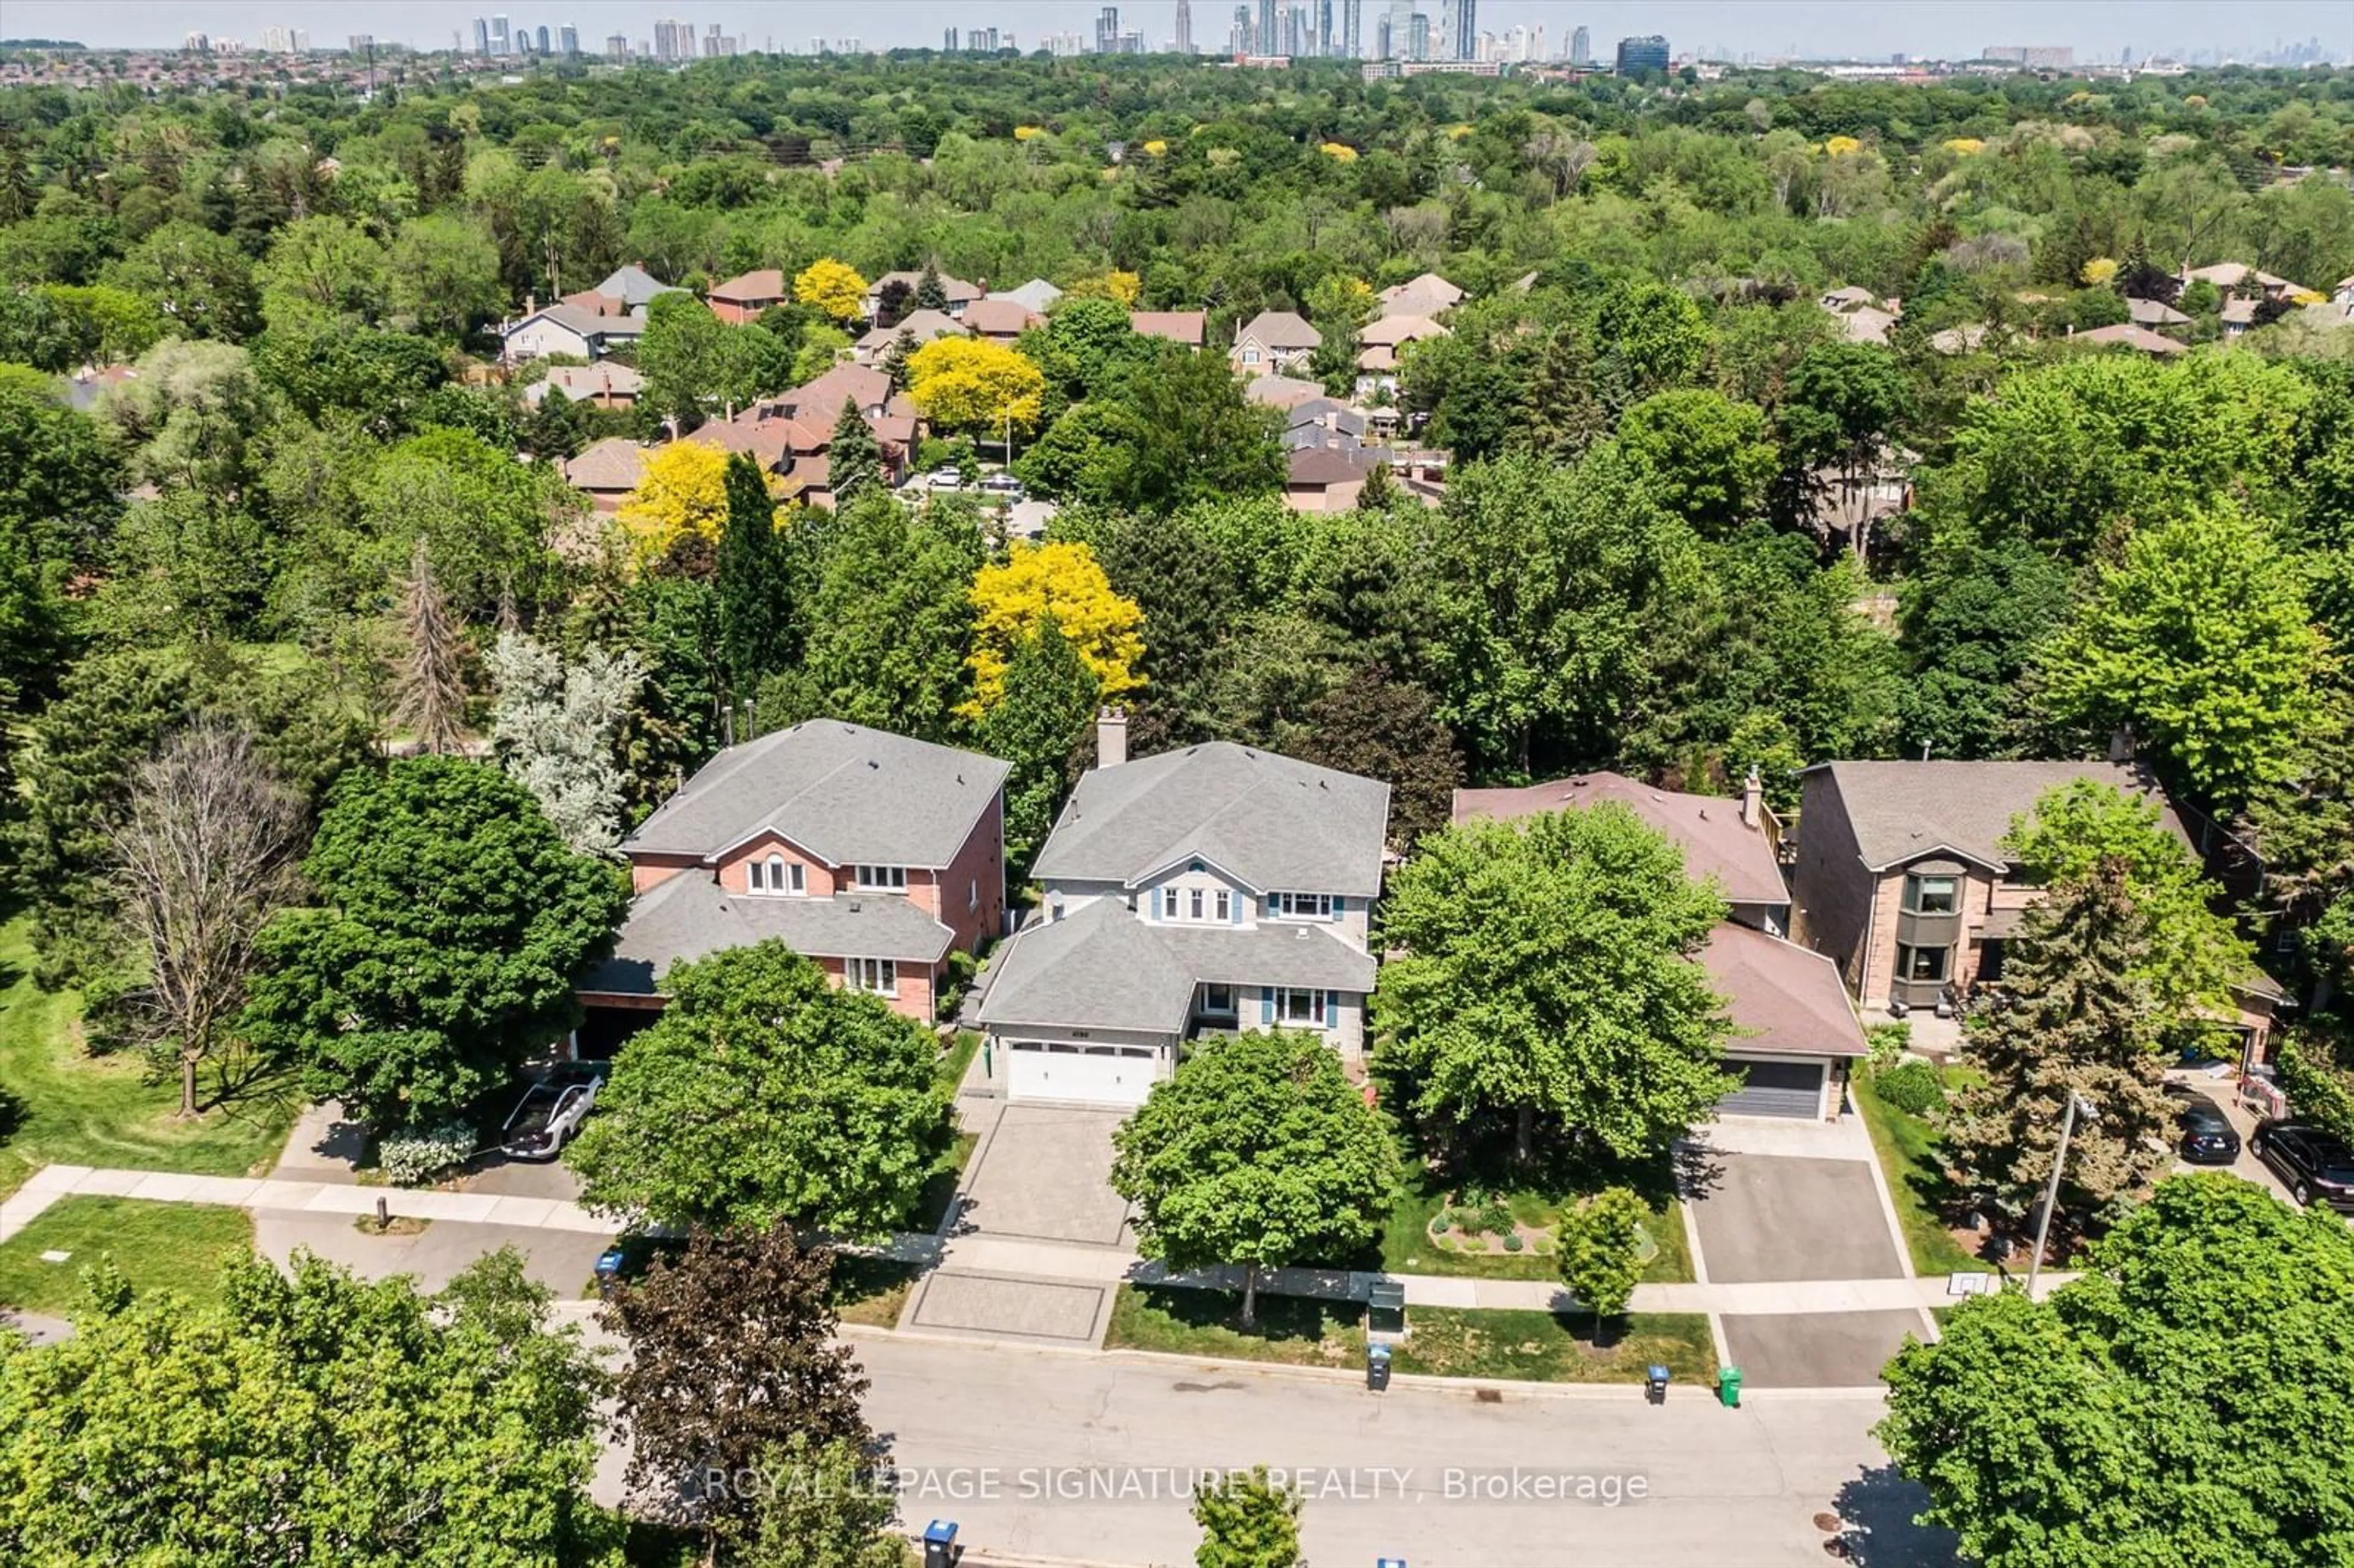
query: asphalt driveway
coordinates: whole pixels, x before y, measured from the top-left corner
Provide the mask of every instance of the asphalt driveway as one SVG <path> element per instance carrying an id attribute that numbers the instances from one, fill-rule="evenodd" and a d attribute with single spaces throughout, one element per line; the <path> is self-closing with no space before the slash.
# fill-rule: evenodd
<path id="1" fill-rule="evenodd" d="M 1108 1247 L 1122 1245 L 1126 1239 L 1128 1204 L 1110 1189 L 1108 1179 L 1113 1159 L 1112 1134 L 1127 1114 L 1122 1111 L 1008 1103 L 976 1153 L 966 1178 L 959 1230 L 994 1236 Z"/>
<path id="2" fill-rule="evenodd" d="M 1864 1160 L 1715 1152 L 1708 1156 L 1715 1173 L 1691 1195 L 1691 1207 L 1708 1281 L 1716 1284 L 1905 1277 L 1907 1270 L 1898 1253 L 1870 1164 Z"/>
<path id="3" fill-rule="evenodd" d="M 1880 1383 L 1882 1370 L 1909 1336 L 1925 1339 L 1923 1316 L 1913 1309 L 1831 1313 L 1725 1315 L 1722 1319 L 1727 1355 L 1743 1372 L 1745 1388 L 1862 1388 Z"/>

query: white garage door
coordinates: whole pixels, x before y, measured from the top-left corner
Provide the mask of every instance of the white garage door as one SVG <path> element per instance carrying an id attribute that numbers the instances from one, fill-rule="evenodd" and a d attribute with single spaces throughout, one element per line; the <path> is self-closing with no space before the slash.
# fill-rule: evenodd
<path id="1" fill-rule="evenodd" d="M 1129 1106 L 1142 1103 L 1157 1078 L 1158 1053 L 1150 1047 L 1079 1044 L 1073 1043 L 1012 1042 L 1007 1051 L 1009 1098 L 1016 1100 L 1050 1100 L 1077 1103 Z"/>
<path id="2" fill-rule="evenodd" d="M 1749 1059 L 1728 1057 L 1724 1065 L 1728 1072 L 1745 1075 L 1744 1086 L 1723 1097 L 1717 1106 L 1721 1114 L 1811 1119 L 1820 1116 L 1825 1065 L 1819 1062 L 1791 1062 Z"/>

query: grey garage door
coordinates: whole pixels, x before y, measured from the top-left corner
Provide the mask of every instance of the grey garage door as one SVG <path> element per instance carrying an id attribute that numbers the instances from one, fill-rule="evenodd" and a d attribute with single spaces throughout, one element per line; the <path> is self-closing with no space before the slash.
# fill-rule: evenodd
<path id="1" fill-rule="evenodd" d="M 1727 1071 L 1745 1075 L 1745 1086 L 1721 1099 L 1718 1108 L 1722 1114 L 1812 1119 L 1820 1114 L 1824 1065 L 1820 1063 L 1797 1063 L 1728 1057 L 1725 1064 Z"/>

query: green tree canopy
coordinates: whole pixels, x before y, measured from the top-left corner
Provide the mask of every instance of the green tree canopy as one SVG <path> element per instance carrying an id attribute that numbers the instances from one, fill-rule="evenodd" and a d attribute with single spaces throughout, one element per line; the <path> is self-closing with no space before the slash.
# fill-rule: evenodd
<path id="1" fill-rule="evenodd" d="M 610 941 L 629 904 L 629 878 L 615 863 L 570 851 L 525 788 L 493 767 L 450 757 L 421 757 L 346 775 L 335 787 L 303 867 L 319 906 L 281 913 L 262 933 L 246 1025 L 256 1044 L 302 1066 L 305 1087 L 383 1132 L 426 1124 L 461 1110 L 483 1091 L 504 1084 L 532 1051 L 544 1047 L 578 1019 L 571 981 L 580 964 Z"/>
<path id="2" fill-rule="evenodd" d="M 406 1277 L 368 1283 L 300 1253 L 291 1277 L 252 1256 L 228 1265 L 218 1303 L 197 1305 L 172 1293 L 133 1297 L 108 1267 L 93 1275 L 93 1299 L 69 1339 L 34 1350 L 14 1335 L 0 1337 L 0 1460 L 16 1478 L 0 1497 L 0 1554 L 16 1563 L 166 1563 L 202 1568 L 288 1568 L 327 1561 L 366 1568 L 461 1568 L 488 1563 L 568 1563 L 619 1568 L 618 1531 L 586 1494 L 598 1450 L 595 1407 L 605 1383 L 574 1331 L 552 1329 L 549 1293 L 526 1279 L 520 1256 L 505 1249 L 477 1261 L 437 1297 L 419 1296 Z"/>
<path id="3" fill-rule="evenodd" d="M 2039 1304 L 2014 1291 L 1967 1300 L 1946 1318 L 1937 1344 L 1911 1344 L 1888 1365 L 1889 1413 L 1876 1433 L 1898 1465 L 1929 1490 L 1928 1521 L 1955 1530 L 1964 1556 L 1988 1568 L 2108 1568 L 2119 1563 L 2219 1563 L 2254 1568 L 2317 1568 L 2338 1563 L 2354 1531 L 2354 1459 L 2338 1437 L 2354 1425 L 2354 1234 L 2327 1210 L 2296 1211 L 2226 1172 L 2170 1178 L 2092 1250 L 2091 1272 Z"/>
<path id="4" fill-rule="evenodd" d="M 2041 701 L 2054 719 L 2095 733 L 2126 724 L 2208 800 L 2236 809 L 2261 785 L 2285 777 L 2298 739 L 2314 724 L 2325 652 L 2295 573 L 2265 525 L 2229 507 L 2183 516 L 2135 533 L 2117 567 L 2103 567 L 2075 622 L 2054 638 L 2041 663 Z"/>
<path id="5" fill-rule="evenodd" d="M 2188 843 L 2163 825 L 2158 802 L 2091 779 L 2081 779 L 2042 795 L 2031 811 L 2016 818 L 2004 842 L 2006 851 L 2039 882 L 2049 885 L 2078 882 L 2109 861 L 2122 866 L 2126 895 L 2150 925 L 2150 962 L 2142 976 L 2153 1001 L 2175 1024 L 2186 1023 L 2197 1009 L 2226 1007 L 2233 986 L 2246 982 L 2254 972 L 2253 954 L 2229 919 L 2214 911 L 2210 900 L 2214 889 Z"/>
<path id="6" fill-rule="evenodd" d="M 1396 1079 L 1414 1115 L 1433 1128 L 1471 1132 L 1497 1118 L 1513 1125 L 1516 1150 L 1527 1158 L 1538 1126 L 1631 1160 L 1654 1156 L 1707 1116 L 1734 1084 L 1718 1065 L 1730 1025 L 1695 957 L 1727 907 L 1714 890 L 1687 878 L 1680 848 L 1623 808 L 1607 804 L 1506 823 L 1474 821 L 1425 838 L 1416 857 L 1393 877 L 1384 914 L 1384 938 L 1404 954 L 1386 965 L 1372 1009 L 1381 1038 L 1376 1065 Z"/>
<path id="7" fill-rule="evenodd" d="M 1143 1252 L 1182 1270 L 1237 1264 L 1245 1270 L 1243 1320 L 1253 1321 L 1258 1271 L 1308 1262 L 1340 1263 L 1371 1240 L 1393 1196 L 1398 1171 L 1388 1131 L 1343 1072 L 1339 1058 L 1320 1037 L 1306 1033 L 1252 1033 L 1204 1041 L 1114 1134 L 1113 1188 L 1138 1206 L 1137 1228 Z"/>
<path id="8" fill-rule="evenodd" d="M 666 1221 L 762 1226 L 782 1220 L 839 1234 L 880 1235 L 906 1223 L 940 1146 L 947 1109 L 931 1074 L 936 1051 L 923 1027 L 893 1012 L 880 997 L 834 987 L 817 965 L 773 939 L 674 965 L 662 980 L 671 1000 L 659 1019 L 623 1045 L 593 1118 L 566 1150 L 566 1160 L 582 1177 L 582 1202 L 603 1211 L 652 1214 Z"/>

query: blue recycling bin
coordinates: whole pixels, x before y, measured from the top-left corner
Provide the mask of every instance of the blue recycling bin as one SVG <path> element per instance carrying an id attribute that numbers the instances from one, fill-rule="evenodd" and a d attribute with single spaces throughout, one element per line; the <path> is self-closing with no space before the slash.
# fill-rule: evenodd
<path id="1" fill-rule="evenodd" d="M 619 1279 L 625 1263 L 624 1250 L 617 1245 L 609 1248 L 600 1253 L 594 1265 L 594 1277 L 600 1295 L 610 1296 L 614 1283 Z"/>
<path id="2" fill-rule="evenodd" d="M 1649 1402 L 1654 1404 L 1663 1404 L 1670 1375 L 1670 1370 L 1663 1364 L 1654 1363 L 1648 1366 L 1646 1381 L 1646 1395 Z"/>
<path id="3" fill-rule="evenodd" d="M 955 1540 L 959 1527 L 955 1521 L 934 1520 L 928 1524 L 923 1535 L 925 1568 L 953 1568 L 960 1555 L 955 1546 Z"/>

